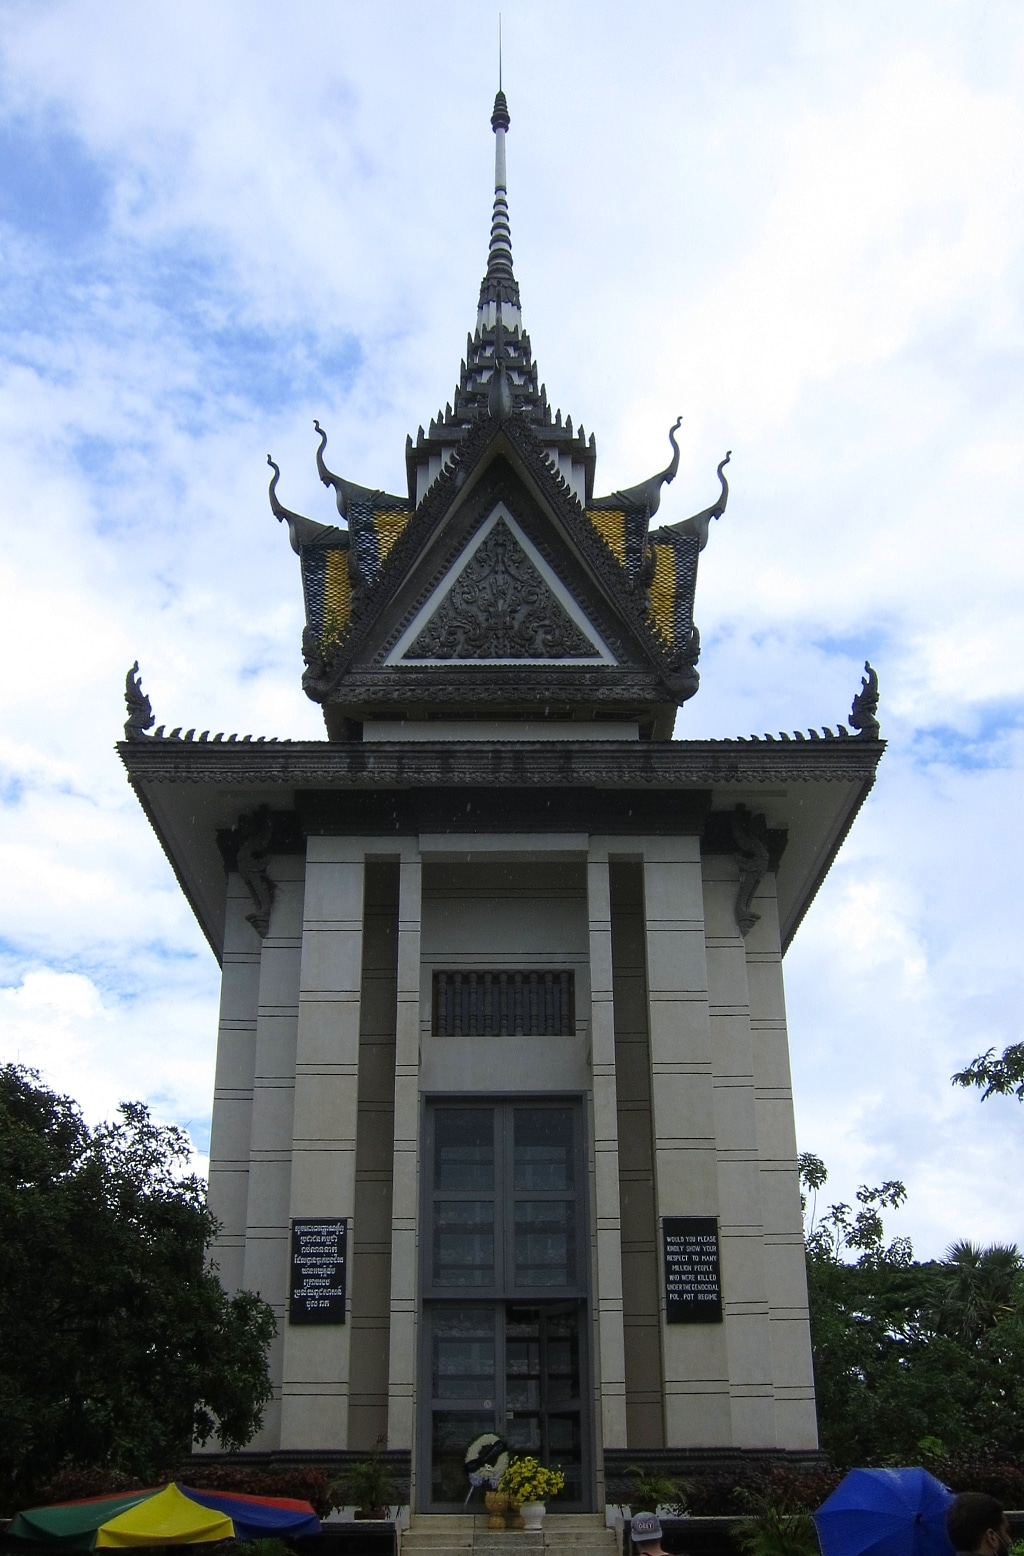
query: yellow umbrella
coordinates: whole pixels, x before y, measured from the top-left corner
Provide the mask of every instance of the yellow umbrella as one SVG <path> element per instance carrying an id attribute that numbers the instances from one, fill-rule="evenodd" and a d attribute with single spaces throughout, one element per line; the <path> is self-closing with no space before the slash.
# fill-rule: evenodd
<path id="1" fill-rule="evenodd" d="M 234 1538 L 233 1520 L 221 1511 L 203 1508 L 182 1494 L 173 1482 L 156 1495 L 109 1520 L 96 1533 L 96 1547 L 116 1547 L 120 1548 L 214 1542 Z"/>

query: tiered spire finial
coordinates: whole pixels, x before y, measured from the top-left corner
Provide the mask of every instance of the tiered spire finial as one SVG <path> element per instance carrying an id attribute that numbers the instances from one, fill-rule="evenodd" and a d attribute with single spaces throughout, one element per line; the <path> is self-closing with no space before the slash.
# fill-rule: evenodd
<path id="1" fill-rule="evenodd" d="M 479 307 L 483 308 L 489 303 L 506 303 L 518 308 L 520 304 L 519 290 L 513 270 L 507 191 L 505 137 L 511 123 L 506 96 L 499 86 L 490 121 L 495 135 L 495 188 L 487 267 L 480 294 Z"/>

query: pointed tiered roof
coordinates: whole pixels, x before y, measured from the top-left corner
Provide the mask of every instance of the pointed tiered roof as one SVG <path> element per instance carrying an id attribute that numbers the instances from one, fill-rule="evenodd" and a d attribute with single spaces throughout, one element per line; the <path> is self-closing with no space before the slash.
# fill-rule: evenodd
<path id="1" fill-rule="evenodd" d="M 490 120 L 495 138 L 494 196 L 486 265 L 475 320 L 452 401 L 406 445 L 408 497 L 357 484 L 330 471 L 325 460 L 327 435 L 318 422 L 317 472 L 334 493 L 342 526 L 320 524 L 285 509 L 278 499 L 276 466 L 269 499 L 300 557 L 306 609 L 304 690 L 324 706 L 329 730 L 352 729 L 406 698 L 422 718 L 428 706 L 469 713 L 479 704 L 502 704 L 513 716 L 610 717 L 637 719 L 637 728 L 664 737 L 671 733 L 676 707 L 697 691 L 699 642 L 692 610 L 699 555 L 707 541 L 710 520 L 723 512 L 729 490 L 720 463 L 720 499 L 695 517 L 650 533 L 651 520 L 678 468 L 677 421 L 669 433 L 673 454 L 665 469 L 637 484 L 595 499 L 596 440 L 549 404 L 523 323 L 520 292 L 513 265 L 505 144 L 511 121 L 506 96 L 499 86 Z M 431 549 L 476 545 L 465 525 L 469 492 L 471 509 L 486 491 L 488 501 L 520 506 L 509 538 L 491 548 L 495 556 L 515 557 L 521 578 L 546 576 L 542 602 L 529 605 L 533 648 L 506 662 L 494 645 L 507 640 L 497 619 L 458 626 L 431 640 L 453 644 L 446 673 L 398 662 L 395 646 L 442 576 L 431 574 Z M 604 657 L 599 671 L 570 664 L 566 632 L 549 632 L 541 617 L 557 615 L 556 594 L 571 577 L 570 590 L 599 639 L 619 646 Z M 448 554 L 445 589 L 452 588 L 471 552 L 461 562 Z M 484 663 L 494 667 L 489 686 L 478 680 Z M 475 511 L 471 527 L 490 522 L 487 513 Z M 491 612 L 510 608 L 505 598 Z"/>
<path id="2" fill-rule="evenodd" d="M 539 383 L 529 335 L 523 330 L 520 291 L 513 267 L 507 185 L 505 138 L 511 124 L 506 95 L 499 89 L 490 121 L 495 135 L 495 187 L 487 265 L 480 289 L 475 332 L 467 336 L 467 346 L 453 400 L 416 437 L 407 439 L 406 457 L 410 499 L 419 503 L 481 415 L 488 414 L 500 421 L 517 411 L 541 439 L 546 454 L 583 507 L 591 499 L 596 461 L 596 440 L 558 410 L 553 413 L 544 385 Z M 495 392 L 503 379 L 508 392 Z"/>

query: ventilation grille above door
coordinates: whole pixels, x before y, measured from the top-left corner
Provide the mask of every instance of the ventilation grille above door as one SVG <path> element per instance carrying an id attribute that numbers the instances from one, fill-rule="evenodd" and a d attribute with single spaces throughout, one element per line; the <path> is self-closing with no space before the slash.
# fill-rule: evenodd
<path id="1" fill-rule="evenodd" d="M 574 975 L 571 971 L 446 971 L 433 973 L 433 1033 L 442 1036 L 568 1036 L 575 1032 Z"/>

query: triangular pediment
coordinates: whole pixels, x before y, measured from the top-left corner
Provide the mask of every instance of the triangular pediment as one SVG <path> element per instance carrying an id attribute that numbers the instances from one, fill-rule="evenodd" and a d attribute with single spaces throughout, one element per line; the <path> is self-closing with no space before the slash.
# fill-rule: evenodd
<path id="1" fill-rule="evenodd" d="M 386 657 L 385 664 L 424 667 L 458 662 L 479 665 L 577 665 L 595 668 L 617 664 L 616 658 L 598 630 L 503 503 L 498 503 L 466 544 Z"/>

